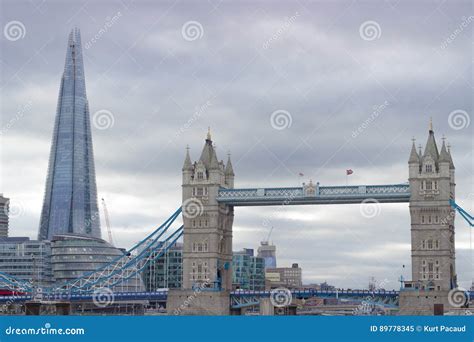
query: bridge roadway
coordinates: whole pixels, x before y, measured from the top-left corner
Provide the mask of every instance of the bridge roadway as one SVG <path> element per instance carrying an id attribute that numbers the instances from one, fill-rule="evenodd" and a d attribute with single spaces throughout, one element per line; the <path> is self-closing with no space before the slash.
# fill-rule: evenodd
<path id="1" fill-rule="evenodd" d="M 291 290 L 292 297 L 302 299 L 302 298 L 321 297 L 328 298 L 332 297 L 347 298 L 363 298 L 367 297 L 391 300 L 397 299 L 399 291 L 388 291 L 380 290 L 372 292 L 368 290 L 347 290 L 327 291 L 311 289 L 303 289 L 301 290 Z M 57 294 L 43 294 L 40 296 L 25 295 L 3 296 L 0 297 L 0 303 L 20 303 L 32 300 L 55 301 L 64 301 L 93 302 L 93 294 L 75 294 L 59 293 Z M 137 300 L 160 301 L 166 301 L 168 292 L 168 289 L 163 289 L 153 292 L 116 292 L 111 295 L 114 301 L 133 301 Z M 249 299 L 267 298 L 271 296 L 271 291 L 239 291 L 231 291 L 231 302 L 238 303 L 242 300 Z M 202 293 L 209 290 L 201 289 L 203 290 L 196 290 L 196 293 Z M 238 306 L 237 303 L 232 306 Z"/>
<path id="2" fill-rule="evenodd" d="M 368 185 L 338 186 L 320 186 L 319 183 L 314 184 L 310 183 L 301 187 L 269 188 L 253 188 L 227 189 L 223 188 L 219 189 L 217 197 L 218 202 L 234 206 L 254 206 L 324 204 L 345 204 L 360 203 L 365 200 L 368 201 L 376 201 L 380 203 L 402 203 L 409 202 L 410 198 L 410 188 L 408 184 Z"/>

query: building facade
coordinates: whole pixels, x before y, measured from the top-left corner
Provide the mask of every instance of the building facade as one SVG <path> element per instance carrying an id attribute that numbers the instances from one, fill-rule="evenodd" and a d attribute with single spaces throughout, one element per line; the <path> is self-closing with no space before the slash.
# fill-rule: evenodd
<path id="1" fill-rule="evenodd" d="M 69 281 L 74 280 L 83 275 L 97 270 L 102 266 L 124 255 L 124 251 L 113 246 L 105 240 L 88 236 L 71 234 L 54 235 L 51 244 L 51 264 L 54 277 L 58 286 Z M 120 292 L 137 291 L 143 291 L 144 287 L 140 276 L 136 276 L 117 284 L 113 289 Z M 117 275 L 117 278 L 112 278 L 111 284 L 120 279 Z"/>
<path id="2" fill-rule="evenodd" d="M 272 288 L 281 286 L 289 288 L 302 288 L 302 270 L 297 263 L 293 263 L 291 267 L 266 268 L 265 272 L 265 276 L 268 281 L 267 285 L 268 285 Z"/>
<path id="3" fill-rule="evenodd" d="M 43 241 L 31 240 L 27 237 L 12 237 L 8 238 L 0 238 L 0 272 L 6 273 L 20 280 L 28 282 L 34 286 L 44 286 L 51 285 L 54 280 L 51 265 L 51 246 L 49 241 Z"/>
<path id="4" fill-rule="evenodd" d="M 97 203 L 95 172 L 88 102 L 86 92 L 83 59 L 80 34 L 79 29 L 74 29 L 69 36 L 64 72 L 61 81 L 48 168 L 46 184 L 39 229 L 39 240 L 51 240 L 55 234 L 71 233 L 80 234 L 101 238 L 99 214 Z"/>
<path id="5" fill-rule="evenodd" d="M 232 269 L 233 273 L 233 288 L 235 289 L 250 290 L 261 291 L 265 290 L 265 261 L 263 258 L 254 256 L 254 249 L 243 249 L 242 251 L 234 252 L 233 255 Z"/>
<path id="6" fill-rule="evenodd" d="M 0 194 L 0 238 L 4 238 L 8 237 L 9 225 L 9 199 L 3 196 L 3 194 Z"/>
<path id="7" fill-rule="evenodd" d="M 273 268 L 277 267 L 276 256 L 276 246 L 275 246 L 267 241 L 262 241 L 260 246 L 258 248 L 257 252 L 257 256 L 263 258 L 265 261 L 265 268 Z"/>
<path id="8" fill-rule="evenodd" d="M 142 278 L 147 291 L 155 291 L 161 288 L 173 288 L 177 289 L 181 288 L 182 282 L 182 253 L 183 247 L 182 243 L 175 243 L 173 246 L 169 247 L 165 253 L 155 260 L 150 261 L 145 267 L 142 273 Z M 162 242 L 159 246 L 166 247 L 167 242 Z"/>

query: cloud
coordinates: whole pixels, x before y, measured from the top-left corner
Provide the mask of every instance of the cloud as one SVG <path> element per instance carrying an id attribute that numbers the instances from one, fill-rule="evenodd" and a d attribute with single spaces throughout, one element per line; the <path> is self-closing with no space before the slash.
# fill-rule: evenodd
<path id="1" fill-rule="evenodd" d="M 219 157 L 224 160 L 229 149 L 232 153 L 237 186 L 295 186 L 303 181 L 296 176 L 300 172 L 324 185 L 345 183 L 344 169 L 352 168 L 356 171 L 349 179 L 350 184 L 376 184 L 406 182 L 408 174 L 407 161 L 413 135 L 424 145 L 429 117 L 433 117 L 437 139 L 444 133 L 452 145 L 457 181 L 457 200 L 469 208 L 469 195 L 473 193 L 472 150 L 471 54 L 468 29 L 446 46 L 442 45 L 470 10 L 467 3 L 441 4 L 368 3 L 352 5 L 348 2 L 308 4 L 284 3 L 155 4 L 130 2 L 91 3 L 79 1 L 72 5 L 58 4 L 7 3 L 3 6 L 6 18 L 23 22 L 26 28 L 26 36 L 18 41 L 0 40 L 2 77 L 2 129 L 27 103 L 32 105 L 2 137 L 2 193 L 25 204 L 25 215 L 11 220 L 11 234 L 36 237 L 60 79 L 62 73 L 68 32 L 74 23 L 80 26 L 84 42 L 89 41 L 112 15 L 120 11 L 122 15 L 85 53 L 86 83 L 91 113 L 105 109 L 114 115 L 114 126 L 106 130 L 92 129 L 99 196 L 106 198 L 115 239 L 120 246 L 129 247 L 170 215 L 181 203 L 181 170 L 186 145 L 190 144 L 193 160 L 199 157 L 207 127 L 211 126 Z M 237 208 L 234 226 L 234 249 L 257 246 L 269 231 L 261 222 L 269 216 L 275 228 L 271 238 L 277 243 L 279 265 L 301 264 L 306 282 L 329 281 L 340 287 L 365 287 L 373 274 L 380 280 L 388 278 L 395 289 L 400 271 L 409 278 L 410 254 L 410 234 L 409 215 L 406 205 L 384 205 L 380 216 L 370 221 L 360 217 L 357 206 L 290 207 L 274 215 L 275 208 Z M 469 231 L 458 218 L 456 236 L 458 249 L 457 268 L 464 287 L 469 286 L 472 278 L 472 263 L 464 256 Z M 452 130 L 448 124 L 448 114 L 458 108 L 471 114 L 471 126 L 461 130 Z M 372 42 L 361 39 L 359 25 L 368 20 L 376 21 L 381 27 L 381 36 Z M 275 110 L 286 110 L 292 117 L 291 127 L 275 131 L 269 119 Z M 182 27 L 188 21 L 198 21 L 203 27 L 202 38 L 192 41 L 183 40 Z M 372 120 L 374 109 L 387 101 L 388 105 Z M 211 102 L 195 120 L 191 120 L 207 101 Z M 352 133 L 360 127 L 364 129 L 354 138 Z"/>

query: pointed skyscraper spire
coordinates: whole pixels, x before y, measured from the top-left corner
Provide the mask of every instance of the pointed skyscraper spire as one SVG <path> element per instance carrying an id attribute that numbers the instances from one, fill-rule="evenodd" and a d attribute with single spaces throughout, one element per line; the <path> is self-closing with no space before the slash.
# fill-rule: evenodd
<path id="1" fill-rule="evenodd" d="M 64 71 L 62 76 L 55 120 L 44 199 L 40 221 L 39 234 L 39 240 L 50 239 L 55 235 L 63 233 L 73 233 L 97 237 L 101 236 L 99 215 L 97 203 L 95 172 L 88 101 L 86 94 L 80 32 L 78 28 L 74 28 L 69 35 Z"/>

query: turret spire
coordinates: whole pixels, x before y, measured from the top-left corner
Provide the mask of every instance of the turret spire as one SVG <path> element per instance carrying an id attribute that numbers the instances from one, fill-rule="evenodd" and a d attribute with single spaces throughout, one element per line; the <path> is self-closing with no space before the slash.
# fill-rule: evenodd
<path id="1" fill-rule="evenodd" d="M 186 148 L 186 155 L 182 171 L 191 171 L 193 167 L 192 168 L 192 164 L 189 152 L 189 144 Z"/>

